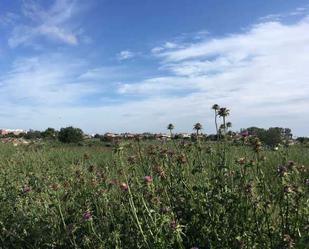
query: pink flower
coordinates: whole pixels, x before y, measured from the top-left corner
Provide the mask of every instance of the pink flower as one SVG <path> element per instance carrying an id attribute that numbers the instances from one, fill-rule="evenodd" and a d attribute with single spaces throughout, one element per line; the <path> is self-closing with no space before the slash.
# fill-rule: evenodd
<path id="1" fill-rule="evenodd" d="M 152 182 L 152 177 L 150 176 L 145 176 L 144 179 L 144 181 L 148 183 Z"/>
<path id="2" fill-rule="evenodd" d="M 84 211 L 83 218 L 86 222 L 87 221 L 92 219 L 92 215 L 90 211 L 86 211 L 85 213 Z"/>

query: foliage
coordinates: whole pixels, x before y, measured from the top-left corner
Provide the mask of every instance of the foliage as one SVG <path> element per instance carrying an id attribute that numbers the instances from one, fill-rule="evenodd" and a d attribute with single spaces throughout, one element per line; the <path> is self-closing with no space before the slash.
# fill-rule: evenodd
<path id="1" fill-rule="evenodd" d="M 309 143 L 309 137 L 298 137 L 296 140 L 299 142 L 304 144 L 305 143 Z"/>
<path id="2" fill-rule="evenodd" d="M 77 143 L 82 141 L 83 139 L 83 132 L 81 129 L 70 126 L 71 127 L 61 128 L 58 137 L 59 141 L 63 142 L 64 143 Z"/>
<path id="3" fill-rule="evenodd" d="M 42 133 L 42 137 L 45 138 L 49 139 L 53 139 L 57 138 L 58 134 L 58 132 L 53 128 L 48 128 L 43 132 Z"/>
<path id="4" fill-rule="evenodd" d="M 27 139 L 33 139 L 31 140 L 35 139 L 39 139 L 42 138 L 42 133 L 40 131 L 36 130 L 29 130 L 25 135 L 24 133 L 24 138 Z"/>
<path id="5" fill-rule="evenodd" d="M 275 146 L 283 142 L 292 138 L 292 136 L 291 129 L 287 128 L 276 127 L 272 127 L 268 129 L 266 129 L 255 127 L 250 127 L 246 129 L 249 133 L 250 135 L 254 135 L 258 137 L 264 144 L 271 146 Z"/>

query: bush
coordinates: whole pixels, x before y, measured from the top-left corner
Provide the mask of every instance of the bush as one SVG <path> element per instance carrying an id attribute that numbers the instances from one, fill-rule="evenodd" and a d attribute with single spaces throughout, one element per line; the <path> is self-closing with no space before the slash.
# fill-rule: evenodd
<path id="1" fill-rule="evenodd" d="M 40 131 L 34 130 L 29 130 L 24 136 L 25 139 L 38 139 L 42 138 L 42 135 Z"/>
<path id="2" fill-rule="evenodd" d="M 55 139 L 57 136 L 57 131 L 53 128 L 48 128 L 43 132 L 41 134 L 43 138 L 51 139 Z"/>
<path id="3" fill-rule="evenodd" d="M 61 128 L 58 137 L 59 141 L 63 142 L 64 143 L 77 143 L 82 141 L 83 139 L 83 132 L 81 129 L 70 126 L 71 127 Z"/>

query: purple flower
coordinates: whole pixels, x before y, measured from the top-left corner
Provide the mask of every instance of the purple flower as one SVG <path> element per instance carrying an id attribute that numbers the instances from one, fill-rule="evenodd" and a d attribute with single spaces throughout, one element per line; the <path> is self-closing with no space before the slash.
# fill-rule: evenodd
<path id="1" fill-rule="evenodd" d="M 84 220 L 87 221 L 92 219 L 92 215 L 90 211 L 86 210 L 88 211 L 84 212 L 83 217 Z"/>
<path id="2" fill-rule="evenodd" d="M 152 182 L 152 180 L 153 180 L 151 176 L 148 175 L 144 177 L 144 181 L 148 183 Z"/>
<path id="3" fill-rule="evenodd" d="M 31 191 L 31 189 L 28 185 L 24 185 L 22 189 L 22 193 L 25 194 Z"/>

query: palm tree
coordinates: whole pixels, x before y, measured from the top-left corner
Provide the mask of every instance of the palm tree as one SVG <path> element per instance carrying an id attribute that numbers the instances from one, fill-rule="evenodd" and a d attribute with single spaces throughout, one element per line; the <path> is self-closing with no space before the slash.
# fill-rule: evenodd
<path id="1" fill-rule="evenodd" d="M 215 122 L 217 137 L 218 135 L 218 126 L 217 121 L 218 111 L 220 108 L 218 104 L 214 104 L 212 107 L 213 111 L 214 109 L 215 115 Z"/>
<path id="2" fill-rule="evenodd" d="M 172 131 L 174 128 L 174 126 L 171 122 L 167 127 L 167 128 L 170 132 L 171 137 L 172 139 Z"/>
<path id="3" fill-rule="evenodd" d="M 200 123 L 196 123 L 193 128 L 195 131 L 196 129 L 196 134 L 198 138 L 199 132 L 202 128 L 202 125 Z"/>
<path id="4" fill-rule="evenodd" d="M 229 114 L 230 110 L 224 107 L 221 107 L 218 112 L 218 115 L 223 118 L 223 121 L 224 133 L 226 133 L 226 118 Z"/>

